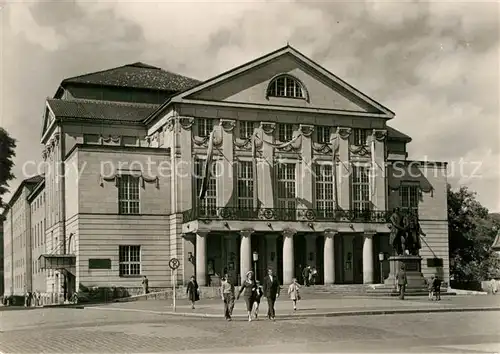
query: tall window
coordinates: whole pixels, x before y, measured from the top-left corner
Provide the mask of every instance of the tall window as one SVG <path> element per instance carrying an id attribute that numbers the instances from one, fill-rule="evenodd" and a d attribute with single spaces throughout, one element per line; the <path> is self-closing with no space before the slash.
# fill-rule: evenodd
<path id="1" fill-rule="evenodd" d="M 253 209 L 254 193 L 253 167 L 252 162 L 246 161 L 239 161 L 237 168 L 237 182 L 238 204 L 238 208 L 250 210 L 249 209 Z"/>
<path id="2" fill-rule="evenodd" d="M 119 179 L 119 214 L 139 214 L 139 178 L 134 176 L 126 175 L 122 175 Z"/>
<path id="3" fill-rule="evenodd" d="M 358 166 L 353 166 L 352 183 L 352 204 L 354 210 L 370 210 L 370 204 L 371 206 L 370 197 L 369 169 L 370 167 Z"/>
<path id="4" fill-rule="evenodd" d="M 317 211 L 319 216 L 324 217 L 333 217 L 335 207 L 334 198 L 334 188 L 333 184 L 334 180 L 333 175 L 333 165 L 315 165 L 315 202 Z"/>
<path id="5" fill-rule="evenodd" d="M 240 139 L 247 139 L 251 137 L 254 132 L 254 122 L 252 121 L 240 121 L 239 124 L 239 135 Z"/>
<path id="6" fill-rule="evenodd" d="M 277 205 L 280 210 L 279 212 L 282 219 L 293 219 L 295 217 L 296 203 L 296 165 L 292 163 L 277 164 Z"/>
<path id="7" fill-rule="evenodd" d="M 203 200 L 200 200 L 198 196 L 199 196 L 202 186 L 205 164 L 205 160 L 196 160 L 195 168 L 196 190 L 196 195 L 195 197 L 198 202 L 198 206 L 200 214 L 200 216 L 217 216 L 217 185 L 216 174 L 217 164 L 213 163 L 212 166 L 212 172 L 209 178 L 207 191 Z"/>
<path id="8" fill-rule="evenodd" d="M 119 276 L 141 275 L 141 246 L 134 245 L 132 246 L 128 245 L 126 246 L 119 246 Z"/>
<path id="9" fill-rule="evenodd" d="M 215 120 L 211 118 L 199 118 L 201 119 L 197 119 L 197 132 L 199 137 L 208 137 L 214 128 Z"/>
<path id="10" fill-rule="evenodd" d="M 402 184 L 399 189 L 400 206 L 404 210 L 418 211 L 419 195 L 419 186 L 414 184 Z"/>
<path id="11" fill-rule="evenodd" d="M 316 126 L 315 131 L 316 129 L 316 138 L 317 142 L 322 144 L 329 143 L 330 141 L 331 128 L 327 126 Z"/>
<path id="12" fill-rule="evenodd" d="M 287 76 L 282 76 L 273 80 L 268 87 L 267 96 L 283 97 L 300 98 L 304 98 L 304 91 L 301 84 L 295 79 L 291 77 Z"/>
<path id="13" fill-rule="evenodd" d="M 366 146 L 367 144 L 367 139 L 369 135 L 370 135 L 372 130 L 370 129 L 364 129 L 354 128 L 352 134 L 352 144 L 356 146 Z"/>
<path id="14" fill-rule="evenodd" d="M 281 142 L 286 142 L 292 140 L 293 134 L 293 125 L 291 124 L 278 124 L 278 140 Z"/>

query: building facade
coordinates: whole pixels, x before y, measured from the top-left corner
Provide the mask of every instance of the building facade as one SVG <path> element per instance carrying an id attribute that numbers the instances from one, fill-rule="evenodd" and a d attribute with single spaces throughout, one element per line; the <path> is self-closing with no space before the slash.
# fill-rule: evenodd
<path id="1" fill-rule="evenodd" d="M 24 295 L 26 291 L 30 291 L 32 284 L 32 273 L 31 217 L 31 209 L 28 198 L 37 185 L 43 181 L 43 176 L 36 176 L 23 180 L 4 209 L 3 216 L 4 220 L 3 225 L 4 237 L 3 241 L 4 265 L 4 295 Z"/>
<path id="2" fill-rule="evenodd" d="M 425 236 L 421 251 L 423 274 L 439 273 L 447 282 L 449 277 L 445 163 L 408 160 L 406 147 L 412 138 L 386 125 L 394 113 L 349 85 L 290 46 L 287 46 L 202 83 L 144 64 L 138 63 L 64 80 L 53 98 L 47 100 L 41 141 L 44 146 L 44 182 L 39 191 L 45 200 L 43 213 L 30 216 L 42 225 L 41 237 L 31 223 L 32 258 L 29 266 L 48 270 L 45 281 L 33 276 L 32 285 L 46 284 L 46 292 L 73 292 L 80 286 L 121 286 L 131 290 L 140 287 L 141 276 L 147 275 L 151 289 L 171 286 L 170 259 L 177 258 L 180 262 L 176 280 L 182 285 L 194 274 L 201 286 L 215 285 L 225 271 L 239 281 L 248 270 L 256 268 L 259 278 L 271 267 L 283 283 L 289 283 L 306 264 L 318 268 L 320 281 L 326 284 L 377 283 L 390 272 L 387 261 L 379 263 L 378 254 L 390 255 L 388 218 L 393 207 L 417 211 Z"/>

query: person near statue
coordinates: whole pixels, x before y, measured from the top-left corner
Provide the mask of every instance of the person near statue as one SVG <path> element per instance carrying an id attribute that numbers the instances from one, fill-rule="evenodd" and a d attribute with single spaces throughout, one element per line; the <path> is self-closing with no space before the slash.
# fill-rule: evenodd
<path id="1" fill-rule="evenodd" d="M 407 284 L 408 284 L 406 272 L 406 267 L 402 264 L 401 267 L 396 277 L 399 295 L 399 299 L 404 300 L 405 293 Z"/>

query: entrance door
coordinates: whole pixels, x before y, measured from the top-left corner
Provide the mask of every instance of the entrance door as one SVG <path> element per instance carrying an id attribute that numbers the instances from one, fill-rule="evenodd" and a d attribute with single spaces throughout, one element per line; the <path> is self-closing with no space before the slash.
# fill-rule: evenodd
<path id="1" fill-rule="evenodd" d="M 342 253 L 343 257 L 342 256 L 343 262 L 342 266 L 343 272 L 343 283 L 350 284 L 354 283 L 354 268 L 355 264 L 354 255 L 354 242 L 355 240 L 354 235 L 350 234 L 342 235 L 343 239 L 342 245 L 343 245 Z"/>

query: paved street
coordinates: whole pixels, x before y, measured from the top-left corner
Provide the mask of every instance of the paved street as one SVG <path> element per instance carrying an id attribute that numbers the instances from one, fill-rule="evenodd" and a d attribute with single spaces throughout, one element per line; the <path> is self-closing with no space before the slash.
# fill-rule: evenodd
<path id="1" fill-rule="evenodd" d="M 428 301 L 427 297 L 408 297 L 403 301 L 395 297 L 356 297 L 323 295 L 304 299 L 298 303 L 298 311 L 294 312 L 291 303 L 287 297 L 279 298 L 276 304 L 277 316 L 291 316 L 298 317 L 326 313 L 401 310 L 405 311 L 465 308 L 474 308 L 495 307 L 500 309 L 500 296 L 444 296 L 441 301 Z M 140 301 L 99 305 L 101 309 L 117 310 L 138 311 L 154 313 L 168 313 L 173 311 L 171 300 L 147 301 Z M 196 304 L 196 309 L 192 311 L 190 303 L 185 300 L 177 300 L 176 312 L 192 315 L 206 315 L 223 317 L 222 302 L 218 299 L 203 299 Z M 246 316 L 246 310 L 244 300 L 236 301 L 234 312 L 234 316 Z M 267 311 L 267 301 L 263 299 L 260 311 L 264 315 Z"/>
<path id="2" fill-rule="evenodd" d="M 0 351 L 4 353 L 94 353 L 98 352 L 117 353 L 153 353 L 182 351 L 187 352 L 365 352 L 487 353 L 500 352 L 499 312 L 475 312 L 343 317 L 299 319 L 285 319 L 272 322 L 264 319 L 250 323 L 240 318 L 228 323 L 222 319 L 175 317 L 142 312 L 112 311 L 101 309 L 72 309 L 55 308 L 24 311 L 0 311 Z"/>

